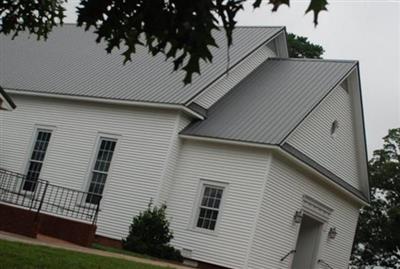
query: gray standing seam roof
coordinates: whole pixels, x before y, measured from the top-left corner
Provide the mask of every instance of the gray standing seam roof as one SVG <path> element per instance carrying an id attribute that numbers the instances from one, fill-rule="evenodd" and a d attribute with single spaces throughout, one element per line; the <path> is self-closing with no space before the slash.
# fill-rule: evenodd
<path id="1" fill-rule="evenodd" d="M 104 44 L 97 44 L 93 32 L 86 32 L 82 29 L 70 24 L 53 29 L 47 41 L 37 41 L 34 36 L 28 39 L 24 33 L 12 41 L 10 36 L 0 35 L 0 84 L 6 89 L 24 90 L 45 93 L 93 97 L 112 99 L 179 104 L 184 104 L 198 93 L 202 91 L 205 86 L 225 73 L 227 65 L 226 37 L 223 31 L 215 31 L 214 36 L 220 48 L 212 48 L 213 60 L 212 64 L 206 63 L 201 64 L 202 76 L 195 75 L 191 84 L 184 86 L 182 81 L 184 76 L 184 72 L 172 72 L 173 68 L 171 61 L 165 61 L 163 54 L 153 57 L 149 55 L 146 48 L 138 46 L 137 53 L 132 57 L 132 61 L 123 66 L 122 50 L 107 54 Z M 284 27 L 237 27 L 234 31 L 234 45 L 230 48 L 231 66 L 239 62 L 255 49 L 284 30 Z"/>
<path id="2" fill-rule="evenodd" d="M 331 90 L 357 65 L 357 61 L 348 61 L 293 59 L 270 58 L 262 64 L 208 110 L 207 119 L 193 123 L 183 130 L 181 134 L 225 139 L 266 144 L 280 144 L 284 139 Z"/>

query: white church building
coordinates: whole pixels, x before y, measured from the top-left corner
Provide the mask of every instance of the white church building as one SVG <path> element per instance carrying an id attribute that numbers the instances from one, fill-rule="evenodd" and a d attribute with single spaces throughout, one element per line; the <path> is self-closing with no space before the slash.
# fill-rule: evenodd
<path id="1" fill-rule="evenodd" d="M 94 34 L 71 25 L 55 28 L 46 42 L 20 36 L 13 40 L 7 36 L 0 36 L 0 85 L 18 106 L 12 111 L 0 110 L 0 169 L 24 175 L 33 182 L 40 180 L 87 193 L 80 205 L 90 207 L 99 203 L 96 236 L 104 241 L 118 241 L 127 236 L 133 216 L 146 209 L 150 199 L 157 205 L 166 203 L 168 218 L 175 237 L 170 243 L 181 251 L 187 263 L 201 268 L 264 269 L 288 268 L 299 269 L 325 268 L 346 269 L 348 265 L 360 208 L 369 202 L 369 192 L 363 114 L 358 61 L 288 58 L 285 27 L 237 27 L 234 32 L 234 44 L 230 50 L 231 59 L 228 73 L 224 32 L 216 32 L 215 37 L 221 48 L 212 50 L 214 57 L 212 64 L 202 64 L 202 76 L 195 76 L 191 85 L 183 86 L 183 73 L 172 71 L 172 64 L 161 56 L 152 57 L 142 47 L 125 66 L 120 52 L 106 53 L 103 45 L 96 44 Z M 24 191 L 31 191 L 35 185 L 23 185 Z"/>

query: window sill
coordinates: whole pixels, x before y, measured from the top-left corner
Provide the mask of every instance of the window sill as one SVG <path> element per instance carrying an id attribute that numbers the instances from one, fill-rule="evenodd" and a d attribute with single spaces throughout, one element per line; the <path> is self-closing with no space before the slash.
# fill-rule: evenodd
<path id="1" fill-rule="evenodd" d="M 203 234 L 214 236 L 218 236 L 218 231 L 216 230 L 211 230 L 195 227 L 191 227 L 186 229 L 189 231 Z"/>

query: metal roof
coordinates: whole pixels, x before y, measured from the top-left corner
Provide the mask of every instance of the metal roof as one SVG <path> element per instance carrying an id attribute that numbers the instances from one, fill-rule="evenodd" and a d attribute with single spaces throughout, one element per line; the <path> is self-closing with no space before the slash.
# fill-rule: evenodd
<path id="1" fill-rule="evenodd" d="M 138 46 L 137 52 L 124 67 L 123 62 L 122 50 L 107 54 L 104 44 L 97 44 L 95 40 L 96 36 L 90 31 L 86 32 L 72 24 L 67 24 L 53 30 L 47 41 L 37 41 L 35 37 L 28 38 L 22 34 L 12 41 L 10 36 L 0 35 L 0 84 L 6 89 L 24 90 L 45 93 L 105 98 L 111 99 L 182 104 L 198 93 L 210 82 L 217 78 L 225 72 L 227 67 L 227 58 L 226 39 L 223 31 L 215 31 L 214 36 L 220 48 L 211 48 L 214 58 L 212 64 L 205 63 L 201 64 L 202 76 L 194 75 L 193 81 L 190 85 L 184 86 L 182 81 L 184 76 L 184 72 L 172 72 L 173 66 L 171 61 L 165 61 L 163 54 L 153 57 L 149 55 L 146 48 Z M 230 49 L 230 66 L 234 65 L 244 58 L 252 51 L 285 29 L 281 27 L 237 27 L 234 31 L 234 44 Z"/>
<path id="2" fill-rule="evenodd" d="M 357 65 L 356 61 L 315 60 L 303 59 L 291 59 L 271 58 L 262 64 L 208 110 L 206 120 L 193 123 L 183 130 L 181 134 L 227 139 L 266 144 L 280 144 L 283 140 L 332 89 Z"/>

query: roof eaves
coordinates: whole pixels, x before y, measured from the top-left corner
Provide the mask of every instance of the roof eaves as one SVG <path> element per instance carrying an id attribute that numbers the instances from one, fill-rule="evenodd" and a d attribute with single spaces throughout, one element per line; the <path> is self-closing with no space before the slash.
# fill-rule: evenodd
<path id="1" fill-rule="evenodd" d="M 360 191 L 335 174 L 331 172 L 292 146 L 290 144 L 286 143 L 282 145 L 262 143 L 242 140 L 214 137 L 198 135 L 189 134 L 185 134 L 182 130 L 179 134 L 182 138 L 189 138 L 197 140 L 206 141 L 210 141 L 218 143 L 225 143 L 238 145 L 242 146 L 273 149 L 278 149 L 295 158 L 300 162 L 303 163 L 319 173 L 350 193 L 360 199 L 365 203 L 370 203 L 370 198 Z"/>
<path id="2" fill-rule="evenodd" d="M 364 202 L 369 203 L 370 201 L 369 196 L 365 196 L 365 194 L 348 183 L 327 169 L 320 165 L 309 157 L 304 154 L 289 144 L 288 143 L 284 143 L 281 147 L 283 150 L 305 163 L 319 172 L 330 179 L 335 183 L 353 194 L 364 201 Z"/>
<path id="3" fill-rule="evenodd" d="M 201 140 L 214 140 L 227 143 L 234 143 L 251 146 L 258 147 L 275 147 L 280 146 L 277 144 L 273 144 L 260 142 L 248 140 L 244 140 L 238 139 L 228 138 L 213 136 L 202 135 L 194 134 L 186 134 L 185 131 L 187 127 L 180 131 L 179 134 L 180 135 L 184 137 L 190 137 Z"/>
<path id="4" fill-rule="evenodd" d="M 275 57 L 271 57 L 270 60 L 279 60 L 290 61 L 294 61 L 313 62 L 326 62 L 343 63 L 347 63 L 356 65 L 359 61 L 357 60 L 353 60 L 335 59 L 325 59 L 307 58 L 289 58 Z"/>
<path id="5" fill-rule="evenodd" d="M 100 103 L 104 103 L 124 105 L 128 105 L 142 107 L 154 107 L 170 109 L 180 109 L 196 118 L 203 120 L 205 117 L 201 114 L 201 110 L 197 111 L 190 107 L 185 106 L 181 104 L 169 103 L 158 102 L 142 101 L 129 100 L 108 98 L 103 97 L 91 96 L 64 94 L 55 93 L 41 92 L 36 91 L 34 92 L 28 90 L 7 88 L 5 89 L 10 92 L 17 95 L 23 95 L 50 98 L 56 98 L 61 99 L 93 102 Z"/>
<path id="6" fill-rule="evenodd" d="M 361 117 L 362 123 L 363 129 L 362 127 L 363 137 L 363 142 L 365 161 L 368 165 L 368 156 L 366 136 L 365 125 L 364 110 L 363 105 L 363 101 L 361 87 L 360 69 L 360 65 L 358 61 L 356 70 L 358 79 L 358 89 L 360 98 L 361 112 Z M 369 202 L 371 198 L 370 199 L 371 188 L 369 183 L 368 172 L 367 170 L 366 174 L 367 180 L 368 200 Z"/>

